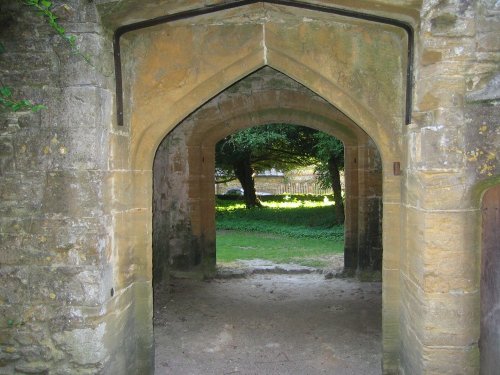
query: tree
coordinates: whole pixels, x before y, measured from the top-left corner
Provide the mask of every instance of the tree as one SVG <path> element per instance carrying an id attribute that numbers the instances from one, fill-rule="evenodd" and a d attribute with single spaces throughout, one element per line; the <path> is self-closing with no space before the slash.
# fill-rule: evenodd
<path id="1" fill-rule="evenodd" d="M 318 132 L 313 136 L 316 140 L 315 149 L 315 155 L 318 160 L 316 167 L 317 174 L 318 172 L 320 184 L 324 187 L 331 187 L 333 191 L 335 206 L 335 214 L 337 224 L 343 224 L 345 219 L 344 206 L 342 195 L 342 191 L 340 179 L 340 170 L 342 170 L 344 166 L 344 149 L 343 144 L 341 141 L 334 137 L 322 132 Z"/>
<path id="2" fill-rule="evenodd" d="M 244 197 L 247 208 L 260 207 L 261 204 L 255 193 L 254 175 L 267 169 L 275 168 L 284 171 L 303 166 L 315 165 L 322 187 L 332 187 L 335 205 L 335 215 L 337 224 L 343 224 L 345 219 L 344 207 L 340 177 L 340 172 L 344 165 L 344 150 L 343 143 L 336 138 L 320 131 L 306 127 L 286 124 L 274 124 L 250 128 L 235 133 L 218 142 L 216 148 L 216 166 L 219 176 L 223 176 L 225 181 L 233 179 L 238 179 L 244 191 Z"/>
<path id="3" fill-rule="evenodd" d="M 283 124 L 274 124 L 254 127 L 237 132 L 218 142 L 216 146 L 216 168 L 219 176 L 223 176 L 225 181 L 237 178 L 244 191 L 244 197 L 247 208 L 262 206 L 255 193 L 254 177 L 256 173 L 273 168 L 286 171 L 299 166 L 306 166 L 314 163 L 313 148 L 315 141 L 313 135 L 316 131 L 306 127 Z"/>

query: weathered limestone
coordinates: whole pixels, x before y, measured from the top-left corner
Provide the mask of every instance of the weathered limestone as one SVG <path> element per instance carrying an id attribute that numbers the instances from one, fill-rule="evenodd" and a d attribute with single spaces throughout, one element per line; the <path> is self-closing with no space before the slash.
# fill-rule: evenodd
<path id="1" fill-rule="evenodd" d="M 122 290 L 118 285 L 125 274 L 118 270 L 119 258 L 113 248 L 117 243 L 111 230 L 117 204 L 111 200 L 113 182 L 122 183 L 112 178 L 108 167 L 115 168 L 109 158 L 109 150 L 113 143 L 110 137 L 113 110 L 111 42 L 100 26 L 95 5 L 85 2 L 71 1 L 54 8 L 68 32 L 75 33 L 80 49 L 89 55 L 96 65 L 92 67 L 72 52 L 64 42 L 54 34 L 42 18 L 19 2 L 1 2 L 2 27 L 0 39 L 6 50 L 1 58 L 2 84 L 13 86 L 17 97 L 26 97 L 46 105 L 48 109 L 35 114 L 24 112 L 15 114 L 1 113 L 0 142 L 7 145 L 2 153 L 0 186 L 1 196 L 0 257 L 2 286 L 0 293 L 0 373 L 106 373 L 110 362 L 121 363 L 124 373 L 133 373 L 143 360 L 129 358 L 145 348 L 150 356 L 152 344 L 152 329 L 147 323 L 142 332 L 149 333 L 150 343 L 137 341 L 135 320 L 150 321 L 151 308 L 144 313 L 133 302 L 152 307 L 152 300 L 133 295 L 141 289 L 139 282 Z M 140 279 L 132 270 L 133 279 Z M 127 258 L 123 263 L 131 265 Z"/>
<path id="2" fill-rule="evenodd" d="M 124 35 L 123 51 L 125 76 L 133 78 L 126 83 L 125 103 L 126 125 L 131 130 L 131 165 L 133 169 L 150 169 L 158 142 L 185 117 L 213 96 L 237 80 L 267 64 L 284 73 L 336 105 L 367 132 L 374 140 L 380 151 L 382 161 L 373 158 L 369 151 L 371 146 L 358 153 L 358 160 L 369 164 L 361 166 L 360 170 L 378 170 L 383 165 L 388 196 L 392 204 L 399 204 L 400 178 L 390 178 L 394 161 L 401 160 L 400 137 L 402 126 L 404 89 L 405 35 L 400 29 L 390 26 L 377 27 L 357 21 L 347 25 L 342 20 L 311 12 L 305 12 L 308 22 L 302 23 L 302 16 L 298 10 L 271 6 L 248 6 L 244 10 L 246 17 L 242 18 L 233 10 L 201 19 L 197 25 L 188 25 L 183 21 L 176 24 L 161 25 Z M 202 155 L 210 155 L 217 140 L 241 127 L 274 122 L 288 122 L 286 117 L 277 117 L 271 113 L 264 117 L 256 112 L 228 118 L 229 131 L 223 131 L 210 142 L 205 139 Z M 369 212 L 380 212 L 381 203 L 379 199 L 369 199 L 371 186 L 380 191 L 381 184 L 367 174 L 357 180 L 359 184 L 357 205 L 352 208 L 362 213 L 361 217 L 367 218 Z M 214 233 L 209 220 L 190 211 L 186 228 L 206 244 L 205 251 L 213 255 Z M 213 198 L 212 180 L 200 177 L 199 183 L 190 186 L 188 193 L 191 210 L 207 213 L 201 207 L 213 209 L 207 200 L 196 201 L 198 185 Z M 369 220 L 357 224 L 355 248 L 368 247 L 369 238 L 379 238 L 380 224 Z M 204 118 L 210 119 L 210 109 L 205 117 L 195 113 L 198 135 L 206 138 L 206 126 L 214 126 L 213 122 L 204 126 Z M 381 266 L 380 243 L 377 252 L 364 267 Z M 205 48 L 206 34 L 219 39 L 219 46 Z M 303 54 L 296 42 L 304 37 L 309 40 L 307 53 Z M 261 100 L 257 94 L 247 99 L 241 98 L 243 108 Z M 331 60 L 330 51 L 323 47 L 330 44 L 343 58 Z M 220 110 L 228 109 L 228 114 L 240 109 L 237 104 L 221 104 Z M 389 305 L 387 315 L 397 319 L 398 304 Z M 384 81 L 383 95 L 371 95 L 380 80 Z M 397 257 L 392 256 L 392 264 L 382 272 L 398 269 Z M 206 165 L 204 176 L 213 176 L 213 166 Z M 188 256 L 194 266 L 200 262 L 200 258 Z M 372 83 L 373 90 L 362 91 L 362 86 Z M 349 71 L 345 76 L 336 74 L 347 67 Z M 351 53 L 352 46 L 358 46 L 360 53 Z M 396 299 L 398 295 L 386 294 L 386 299 Z M 398 288 L 387 289 L 386 293 L 397 293 Z M 150 184 L 137 188 L 150 191 Z M 397 325 L 389 319 L 384 322 L 388 325 Z M 398 238 L 399 232 L 392 233 L 391 238 Z M 381 48 L 384 52 L 384 59 L 379 58 Z M 221 25 L 218 17 L 228 20 Z M 286 93 L 281 102 L 286 107 Z M 304 125 L 317 126 L 306 121 L 302 121 Z M 387 369 L 395 363 L 387 361 Z M 189 168 L 201 164 L 195 161 Z M 181 160 L 192 160 L 190 155 Z M 371 72 L 364 77 L 362 71 Z M 392 351 L 399 346 L 393 343 Z M 397 333 L 392 336 L 397 343 Z M 334 127 L 325 131 L 334 132 Z M 356 81 L 349 77 L 360 77 Z M 373 64 L 380 64 L 378 70 Z"/>
<path id="3" fill-rule="evenodd" d="M 415 91 L 414 124 L 408 128 L 409 163 L 407 172 L 405 213 L 407 226 L 406 245 L 402 247 L 402 318 L 407 329 L 403 331 L 402 340 L 405 345 L 401 354 L 401 372 L 406 374 L 423 373 L 479 373 L 478 339 L 479 335 L 479 318 L 480 230 L 479 200 L 474 197 L 475 186 L 478 182 L 495 176 L 498 184 L 498 110 L 494 109 L 499 97 L 494 95 L 474 104 L 469 98 L 481 97 L 475 91 L 492 78 L 491 64 L 499 58 L 493 51 L 498 51 L 498 45 L 487 41 L 489 53 L 483 54 L 485 40 L 481 28 L 493 21 L 498 27 L 498 14 L 491 3 L 481 1 L 473 3 L 449 2 L 440 6 L 423 4 L 421 23 L 422 32 L 418 34 L 419 66 Z M 479 140 L 487 132 L 491 140 Z M 487 116 L 494 111 L 497 119 Z M 488 124 L 481 117 L 488 119 Z"/>
<path id="4" fill-rule="evenodd" d="M 370 186 L 381 186 L 383 193 L 383 368 L 385 374 L 475 374 L 479 372 L 480 305 L 481 243 L 481 201 L 485 190 L 500 184 L 498 85 L 500 10 L 495 1 L 319 0 L 315 4 L 345 8 L 408 22 L 415 30 L 415 46 L 412 124 L 404 125 L 407 52 L 407 35 L 399 28 L 351 18 L 263 2 L 131 32 L 121 38 L 126 126 L 116 126 L 112 34 L 118 26 L 167 14 L 213 6 L 223 1 L 111 0 L 82 1 L 55 1 L 54 9 L 67 31 L 76 35 L 79 48 L 91 57 L 94 67 L 86 63 L 55 35 L 43 19 L 19 2 L 0 2 L 0 39 L 6 50 L 0 57 L 1 84 L 14 87 L 16 96 L 45 104 L 49 108 L 36 114 L 0 112 L 0 373 L 152 374 L 152 255 L 153 159 L 162 139 L 198 108 L 244 77 L 267 65 L 286 75 L 328 102 L 328 110 L 314 102 L 307 108 L 296 110 L 298 89 L 276 88 L 273 110 L 252 114 L 234 110 L 250 102 L 257 108 L 268 100 L 265 95 L 239 96 L 219 107 L 227 116 L 227 129 L 193 118 L 193 138 L 187 139 L 190 189 L 178 204 L 192 207 L 191 229 L 194 237 L 213 232 L 212 223 L 200 215 L 214 206 L 209 199 L 200 199 L 202 193 L 212 191 L 213 143 L 226 132 L 272 119 L 302 119 L 304 124 L 332 132 L 347 130 L 325 124 L 332 105 L 372 139 L 380 154 L 380 161 L 370 157 L 370 148 L 358 148 L 359 140 L 347 145 L 349 164 L 363 154 L 367 173 L 350 175 L 354 197 L 346 202 L 348 210 L 359 212 L 380 207 L 380 200 L 370 198 Z M 364 241 L 375 228 L 358 221 L 347 226 Z M 209 258 L 214 255 L 210 236 L 197 243 Z M 350 246 L 359 247 L 359 238 L 348 234 Z M 368 171 L 383 170 L 381 183 Z M 400 162 L 401 175 L 393 175 L 394 162 Z M 175 160 L 175 154 L 166 153 L 164 157 Z"/>

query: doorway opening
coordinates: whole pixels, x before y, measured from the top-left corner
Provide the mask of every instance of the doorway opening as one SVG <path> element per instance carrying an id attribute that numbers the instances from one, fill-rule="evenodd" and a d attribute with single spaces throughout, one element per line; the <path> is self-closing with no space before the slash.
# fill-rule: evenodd
<path id="1" fill-rule="evenodd" d="M 309 127 L 285 124 L 270 124 L 243 129 L 231 134 L 218 141 L 215 148 L 215 182 L 216 196 L 217 260 L 218 272 L 258 272 L 276 270 L 290 272 L 321 272 L 335 263 L 337 273 L 343 269 L 344 206 L 343 185 L 344 146 L 341 140 Z"/>
<path id="2" fill-rule="evenodd" d="M 288 123 L 303 124 L 332 135 L 343 142 L 345 155 L 345 225 L 344 268 L 355 273 L 380 274 L 382 266 L 382 161 L 377 148 L 369 136 L 341 112 L 314 93 L 276 70 L 266 67 L 243 79 L 206 103 L 180 123 L 160 144 L 154 160 L 153 233 L 153 278 L 158 282 L 172 273 L 179 275 L 191 274 L 201 278 L 214 276 L 216 263 L 215 234 L 215 191 L 214 187 L 215 147 L 218 141 L 240 129 L 266 124 Z M 282 100 L 283 96 L 287 99 L 285 104 Z M 281 83 L 276 89 L 276 81 Z M 248 104 L 242 107 L 241 102 Z"/>
<path id="3" fill-rule="evenodd" d="M 214 363 L 214 374 L 221 369 L 235 371 L 241 366 L 250 371 L 277 371 L 277 365 L 286 373 L 320 373 L 327 368 L 336 373 L 371 370 L 374 375 L 380 373 L 381 307 L 381 284 L 377 282 L 360 284 L 352 280 L 331 278 L 316 272 L 298 275 L 282 274 L 257 274 L 237 279 L 217 278 L 216 261 L 215 191 L 214 183 L 216 142 L 237 130 L 263 124 L 302 123 L 336 136 L 344 142 L 345 153 L 346 219 L 344 256 L 353 272 L 380 273 L 382 262 L 381 208 L 382 196 L 382 163 L 375 144 L 365 133 L 343 114 L 314 93 L 273 69 L 266 67 L 252 74 L 215 97 L 185 119 L 165 138 L 158 148 L 153 167 L 153 267 L 155 290 L 155 331 L 157 371 L 193 371 L 202 363 Z M 271 324 L 282 337 L 274 341 L 265 335 L 272 332 Z M 171 342 L 183 342 L 184 357 L 177 352 Z M 291 352 L 305 345 L 305 352 Z M 333 331 L 343 332 L 341 341 Z M 369 345 L 358 351 L 360 342 Z M 287 97 L 286 104 L 276 98 Z M 310 322 L 299 328 L 300 322 Z M 175 358 L 185 358 L 178 363 Z M 277 79 L 282 83 L 276 88 Z M 241 108 L 241 101 L 248 103 Z M 251 332 L 244 331 L 252 326 Z M 202 325 L 211 321 L 208 327 Z"/>
<path id="4" fill-rule="evenodd" d="M 125 199 L 120 220 L 114 221 L 114 234 L 129 233 L 138 238 L 131 253 L 120 252 L 120 274 L 130 276 L 119 286 L 152 301 L 151 281 L 160 282 L 168 283 L 168 275 L 212 278 L 215 273 L 215 236 L 213 168 L 213 148 L 217 140 L 243 127 L 274 123 L 299 123 L 322 130 L 345 141 L 347 164 L 352 164 L 353 178 L 352 199 L 346 199 L 346 210 L 354 213 L 346 223 L 346 250 L 351 249 L 344 263 L 356 270 L 365 267 L 360 262 L 369 258 L 369 264 L 380 265 L 381 256 L 361 257 L 359 253 L 372 244 L 371 237 L 380 238 L 380 220 L 370 221 L 370 210 L 377 208 L 381 211 L 381 205 L 371 204 L 372 190 L 384 191 L 384 254 L 382 271 L 384 279 L 384 341 L 384 371 L 392 371 L 398 366 L 399 350 L 400 262 L 402 229 L 401 224 L 401 177 L 392 171 L 404 158 L 401 141 L 404 137 L 405 88 L 410 85 L 407 79 L 409 34 L 395 25 L 381 24 L 318 12 L 314 9 L 291 8 L 285 5 L 256 3 L 240 8 L 245 11 L 242 19 L 232 9 L 127 32 L 121 38 L 121 68 L 127 79 L 123 88 L 123 127 L 113 143 L 111 154 L 121 161 L 120 168 L 124 168 L 127 184 L 114 184 L 116 197 Z M 169 150 L 167 170 L 179 178 L 166 195 L 155 188 L 154 203 L 151 199 L 153 160 L 162 152 L 158 146 L 167 134 L 173 134 L 184 125 L 192 131 L 176 133 L 185 153 Z M 133 299 L 134 310 L 127 317 L 141 341 L 148 343 L 144 354 L 152 350 L 150 319 L 143 318 L 152 314 L 152 303 L 142 304 Z M 150 234 L 143 230 L 150 227 L 153 205 L 155 217 L 152 246 Z M 383 167 L 372 168 L 377 153 Z M 165 242 L 158 235 L 163 229 L 168 235 Z M 267 80 L 257 73 L 273 72 Z M 234 88 L 244 80 L 246 87 Z M 163 178 L 154 170 L 155 180 Z M 141 260 L 140 267 L 130 267 Z M 145 356 L 144 364 L 153 357 Z"/>

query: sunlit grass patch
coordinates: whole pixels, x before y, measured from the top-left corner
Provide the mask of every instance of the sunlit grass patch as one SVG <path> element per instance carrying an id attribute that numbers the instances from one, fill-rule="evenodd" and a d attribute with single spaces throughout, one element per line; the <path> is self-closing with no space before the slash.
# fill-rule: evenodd
<path id="1" fill-rule="evenodd" d="M 343 240 L 339 239 L 333 240 L 329 239 L 291 238 L 279 235 L 275 235 L 255 232 L 234 231 L 219 231 L 217 237 L 217 263 L 227 263 L 242 260 L 260 259 L 267 260 L 277 263 L 288 263 L 299 264 L 314 267 L 323 267 L 329 263 L 325 256 L 342 253 L 343 249 Z"/>
<path id="2" fill-rule="evenodd" d="M 316 267 L 325 267 L 328 263 L 327 256 L 343 252 L 344 229 L 342 225 L 335 225 L 335 215 L 332 201 L 328 197 L 314 196 L 278 196 L 276 197 L 267 197 L 262 208 L 246 209 L 244 203 L 240 200 L 219 200 L 216 211 L 217 239 L 217 261 L 224 263 L 240 260 L 262 259 L 278 263 L 291 263 Z"/>

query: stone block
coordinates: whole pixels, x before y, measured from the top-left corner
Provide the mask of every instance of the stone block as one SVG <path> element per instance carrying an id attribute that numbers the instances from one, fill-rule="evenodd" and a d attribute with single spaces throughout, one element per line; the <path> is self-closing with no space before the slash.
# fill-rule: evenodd
<path id="1" fill-rule="evenodd" d="M 493 31 L 481 33 L 479 36 L 477 43 L 478 43 L 478 51 L 483 52 L 498 52 L 500 48 L 500 44 L 498 41 L 498 30 L 493 30 Z"/>
<path id="2" fill-rule="evenodd" d="M 383 183 L 383 188 L 377 192 L 382 196 L 382 190 L 383 192 L 383 198 L 384 202 L 391 203 L 399 203 L 401 200 L 401 176 L 393 176 L 393 167 L 391 164 L 390 169 L 386 168 L 384 171 L 382 185 Z"/>
<path id="3" fill-rule="evenodd" d="M 151 212 L 146 210 L 134 210 L 114 215 L 115 226 L 114 235 L 114 261 L 119 270 L 115 273 L 115 284 L 117 288 L 124 288 L 134 281 L 145 280 L 151 280 L 152 264 L 152 243 Z"/>
<path id="4" fill-rule="evenodd" d="M 21 51 L 15 52 L 7 50 L 5 53 L 2 53 L 2 58 L 0 61 L 0 71 L 5 72 L 7 80 L 4 84 L 11 86 L 15 82 L 27 86 L 36 86 L 49 85 L 58 80 L 58 69 L 59 67 L 57 57 L 52 51 L 41 51 L 33 52 Z M 31 67 L 31 69 L 27 69 L 24 67 Z"/>
<path id="5" fill-rule="evenodd" d="M 104 364 L 105 361 L 108 354 L 104 343 L 104 339 L 106 332 L 106 323 L 102 323 L 92 328 L 73 329 L 75 330 L 58 332 L 53 335 L 54 341 L 67 352 L 70 354 L 73 361 L 80 365 L 89 365 Z"/>
<path id="6" fill-rule="evenodd" d="M 137 358 L 135 365 L 139 372 L 146 371 L 152 367 L 152 358 L 151 353 L 154 349 L 154 341 L 153 328 L 151 322 L 153 318 L 153 289 L 150 281 L 146 281 L 144 282 L 138 282 L 134 284 L 134 293 L 135 309 L 134 313 L 137 320 L 141 322 L 140 326 L 135 327 L 135 331 L 136 333 L 132 344 L 135 344 L 138 349 Z"/>
<path id="7" fill-rule="evenodd" d="M 406 275 L 402 274 L 400 279 L 401 301 L 401 308 L 400 306 L 401 317 L 402 341 L 405 342 L 405 335 L 409 335 L 411 337 L 411 341 L 417 340 L 419 344 L 416 348 L 418 354 L 418 349 L 421 345 L 421 337 L 424 333 L 425 321 L 425 303 L 424 294 L 421 288 Z"/>
<path id="8" fill-rule="evenodd" d="M 103 87 L 110 87 L 111 79 L 113 76 L 113 49 L 109 42 L 102 36 L 94 33 L 84 33 L 77 36 L 78 54 L 71 50 L 65 41 L 55 41 L 54 50 L 61 63 L 60 68 L 61 81 L 67 86 L 78 86 L 83 87 L 88 86 Z"/>
<path id="9" fill-rule="evenodd" d="M 399 249 L 399 268 L 401 271 L 401 273 L 408 276 L 410 274 L 409 270 L 410 266 L 408 252 L 409 254 L 408 247 L 408 239 L 411 234 L 406 228 L 408 228 L 408 221 L 407 208 L 405 205 L 401 205 L 400 210 L 401 211 L 400 220 L 401 220 L 400 225 L 402 229 L 400 232 L 400 243 L 401 245 Z M 383 229 L 383 235 L 387 235 L 389 233 Z"/>
<path id="10" fill-rule="evenodd" d="M 82 86 L 73 86 L 65 87 L 61 92 L 61 102 L 58 106 L 58 110 L 54 115 L 54 119 L 51 125 L 56 128 L 61 127 L 65 129 L 70 129 L 75 130 L 75 128 L 88 129 L 97 127 L 101 129 L 110 130 L 104 125 L 108 124 L 111 125 L 112 95 L 109 90 L 104 89 L 90 85 L 84 85 Z"/>
<path id="11" fill-rule="evenodd" d="M 448 347 L 424 347 L 422 352 L 423 356 L 423 373 L 449 375 L 461 374 L 466 375 L 475 375 L 479 373 L 479 349 L 474 345 L 462 347 L 453 345 Z"/>
<path id="12" fill-rule="evenodd" d="M 103 188 L 104 173 L 96 171 L 53 171 L 47 173 L 47 181 L 45 186 L 42 207 L 42 212 L 46 214 L 61 215 L 69 217 L 95 217 L 103 215 L 103 201 L 104 195 Z"/>
<path id="13" fill-rule="evenodd" d="M 109 133 L 109 159 L 108 164 L 110 170 L 120 170 L 127 169 L 130 164 L 130 138 L 127 134 L 113 133 Z"/>
<path id="14" fill-rule="evenodd" d="M 361 171 L 362 175 L 361 179 L 361 184 L 360 188 L 364 190 L 366 197 L 382 197 L 382 170 L 365 170 Z"/>
<path id="15" fill-rule="evenodd" d="M 450 13 L 445 11 L 430 20 L 431 26 L 431 32 L 433 36 L 458 37 L 462 37 L 473 36 L 475 32 L 475 25 L 473 17 L 467 17 L 463 15 L 457 15 L 455 9 L 450 9 Z"/>
<path id="16" fill-rule="evenodd" d="M 421 60 L 420 61 L 423 66 L 433 64 L 442 60 L 443 54 L 441 50 L 424 49 L 421 56 Z"/>
<path id="17" fill-rule="evenodd" d="M 4 217 L 0 217 L 0 233 L 6 234 L 19 235 L 21 236 L 25 234 L 29 233 L 31 225 L 31 219 L 16 218 L 16 211 L 9 217 L 6 215 L 10 212 L 7 210 L 5 210 Z"/>
<path id="18" fill-rule="evenodd" d="M 53 304 L 65 303 L 73 305 L 98 306 L 107 299 L 108 291 L 103 287 L 101 270 L 96 268 L 72 267 L 65 266 L 59 267 L 49 266 L 51 267 L 32 267 L 29 274 L 30 294 L 32 303 Z"/>
<path id="19" fill-rule="evenodd" d="M 0 176 L 10 173 L 14 172 L 15 168 L 14 159 L 14 148 L 11 136 L 0 136 Z"/>
<path id="20" fill-rule="evenodd" d="M 422 288 L 424 280 L 424 257 L 423 259 L 424 246 L 423 246 L 425 235 L 423 228 L 424 224 L 424 214 L 420 211 L 412 207 L 406 207 L 406 240 L 402 248 L 405 248 L 406 257 L 406 261 L 408 265 L 407 277 Z"/>
<path id="21" fill-rule="evenodd" d="M 183 121 L 183 128 L 185 129 L 182 133 L 187 135 L 191 132 L 193 128 L 200 128 L 198 124 L 202 124 L 201 129 L 205 130 L 207 126 L 211 125 L 207 123 L 206 119 L 215 118 L 221 118 L 221 115 L 231 117 L 231 113 L 236 112 L 246 104 L 247 97 L 242 97 L 241 95 L 229 100 L 221 101 L 223 100 L 214 101 L 210 101 L 203 105 L 203 107 L 189 116 L 189 118 Z M 175 133 L 181 137 L 184 135 L 179 132 Z M 238 103 L 240 106 L 233 106 Z M 213 126 L 217 124 L 210 124 Z"/>
<path id="22" fill-rule="evenodd" d="M 400 311 L 400 301 L 399 297 L 400 293 L 400 277 L 399 270 L 389 270 L 383 269 L 382 273 L 382 277 L 384 285 L 382 297 L 382 313 L 383 349 L 384 363 L 388 357 L 393 359 L 397 357 L 400 343 L 400 331 L 399 327 Z"/>
<path id="23" fill-rule="evenodd" d="M 15 234 L 8 234 L 0 233 L 0 243 L 2 243 L 2 250 L 0 253 L 0 264 L 5 265 L 18 265 L 24 263 L 24 253 L 22 245 L 23 239 L 23 235 Z"/>
<path id="24" fill-rule="evenodd" d="M 429 111 L 444 107 L 449 108 L 459 107 L 463 105 L 464 100 L 465 86 L 464 81 L 453 76 L 453 71 L 448 75 L 443 75 L 438 78 L 436 77 L 421 79 L 416 87 L 416 105 L 419 111 Z"/>
<path id="25" fill-rule="evenodd" d="M 383 242 L 383 268 L 390 270 L 399 270 L 400 266 L 401 233 L 401 221 L 400 204 L 388 204 L 384 203 L 383 206 L 383 226 L 382 230 Z"/>
<path id="26" fill-rule="evenodd" d="M 108 165 L 108 133 L 106 127 L 96 128 L 90 128 L 86 127 L 77 127 L 70 130 L 64 129 L 54 130 L 53 135 L 50 141 L 50 149 L 52 156 L 51 170 L 65 170 L 69 169 L 82 170 L 105 170 Z"/>
<path id="27" fill-rule="evenodd" d="M 6 50 L 15 53 L 30 52 L 34 53 L 38 52 L 50 52 L 52 47 L 51 36 L 53 35 L 50 27 L 46 27 L 45 23 L 41 17 L 37 16 L 36 12 L 25 12 L 24 4 L 19 4 L 12 2 L 2 3 L 2 22 L 4 26 L 0 32 L 0 35 Z M 31 33 L 25 33 L 26 30 L 32 30 L 36 33 L 37 37 L 33 38 Z M 17 17 L 21 12 L 24 17 Z M 16 38 L 11 36 L 16 34 Z"/>
<path id="28" fill-rule="evenodd" d="M 456 346 L 469 347 L 477 344 L 479 337 L 479 314 L 479 291 L 471 293 L 464 293 L 456 292 L 432 294 L 425 294 L 424 298 L 423 317 L 423 331 L 420 332 L 420 340 L 424 346 L 433 347 L 445 347 Z"/>
<path id="29" fill-rule="evenodd" d="M 15 370 L 17 373 L 24 374 L 33 374 L 44 375 L 49 374 L 50 367 L 49 364 L 45 363 L 27 363 L 23 364 L 19 364 L 15 366 Z"/>
<path id="30" fill-rule="evenodd" d="M 22 369 L 25 373 L 30 369 L 43 369 L 43 367 L 40 367 L 40 361 L 46 364 L 51 362 L 54 359 L 52 353 L 52 347 L 46 344 L 42 344 L 34 343 L 36 344 L 25 345 L 21 346 L 18 352 L 27 363 L 32 363 L 32 366 L 22 365 L 16 365 L 16 370 Z M 45 364 L 45 369 L 49 368 L 49 366 Z M 35 365 L 36 361 L 39 364 Z"/>
<path id="31" fill-rule="evenodd" d="M 467 125 L 465 137 L 467 143 L 464 150 L 466 162 L 470 173 L 482 180 L 493 177 L 500 174 L 500 165 L 498 155 L 498 145 L 500 141 L 500 133 L 498 123 L 497 107 L 493 103 L 496 101 L 487 102 L 494 97 L 499 97 L 487 89 L 489 87 L 499 86 L 494 81 L 500 82 L 500 78 L 495 78 L 487 86 L 485 90 L 475 91 L 473 97 L 478 97 L 486 100 L 468 104 L 466 108 L 466 117 L 465 121 Z"/>
<path id="32" fill-rule="evenodd" d="M 94 265 L 98 265 L 106 255 L 108 250 L 109 242 L 104 234 L 93 231 L 89 231 L 85 225 L 79 224 L 72 225 L 65 223 L 58 227 L 45 227 L 40 229 L 35 229 L 37 224 L 33 223 L 32 232 L 28 234 L 11 233 L 9 234 L 0 234 L 0 238 L 4 246 L 2 254 L 0 254 L 0 263 L 7 265 L 23 265 L 28 264 L 46 266 L 58 266 L 69 265 L 73 266 Z"/>
<path id="33" fill-rule="evenodd" d="M 100 24 L 93 25 L 99 20 L 97 8 L 94 3 L 83 3 L 79 1 L 72 0 L 67 2 L 66 4 L 72 7 L 68 10 L 65 6 L 55 7 L 54 13 L 61 17 L 65 17 L 65 25 L 69 28 L 74 28 L 75 32 L 85 32 L 85 29 L 82 30 L 82 27 L 96 27 Z M 73 22 L 78 22 L 78 27 L 72 26 L 71 23 L 75 23 Z"/>
<path id="34" fill-rule="evenodd" d="M 423 287 L 425 291 L 445 293 L 449 292 L 466 293 L 478 291 L 479 283 L 479 259 L 480 255 L 475 246 L 479 242 L 478 233 L 479 216 L 477 211 L 470 211 L 458 212 L 430 212 L 424 213 L 424 222 L 421 228 L 424 234 L 422 251 L 423 265 Z"/>
<path id="35" fill-rule="evenodd" d="M 153 177 L 151 171 L 114 171 L 107 174 L 106 185 L 106 190 L 108 190 L 104 204 L 113 212 L 117 212 L 134 208 L 146 208 L 151 207 L 153 194 L 152 187 Z"/>
<path id="36" fill-rule="evenodd" d="M 26 303 L 31 302 L 29 288 L 30 271 L 25 267 L 20 267 L 2 266 L 0 269 L 0 278 L 2 281 L 0 289 L 0 301 L 2 304 L 11 305 Z M 17 319 L 19 317 L 12 317 L 13 319 Z"/>
<path id="37" fill-rule="evenodd" d="M 153 338 L 154 340 L 152 321 L 152 287 L 150 282 L 134 282 L 126 288 L 118 290 L 114 297 L 106 304 L 106 311 L 110 312 L 103 316 L 102 320 L 106 325 L 106 336 L 104 340 L 109 357 L 108 371 L 119 374 L 126 373 L 149 373 L 153 367 Z M 120 342 L 121 346 L 116 346 L 115 342 Z"/>
<path id="38" fill-rule="evenodd" d="M 52 165 L 52 154 L 57 151 L 54 144 L 51 142 L 55 135 L 55 134 L 45 128 L 33 127 L 26 127 L 18 131 L 15 135 L 13 140 L 16 170 L 21 173 L 31 172 L 31 173 L 44 171 L 49 169 Z"/>
<path id="39" fill-rule="evenodd" d="M 401 103 L 394 94 L 399 90 L 395 87 L 389 88 L 395 81 L 388 84 L 387 80 L 374 78 L 378 82 L 385 82 L 383 87 L 379 85 L 377 98 L 366 95 L 371 90 L 364 91 L 360 90 L 360 82 L 370 85 L 367 80 L 363 79 L 363 72 L 376 75 L 380 74 L 375 67 L 378 63 L 384 66 L 384 74 L 391 75 L 396 81 L 398 74 L 392 75 L 395 71 L 401 68 L 391 56 L 402 47 L 400 36 L 389 35 L 388 33 L 383 35 L 366 25 L 345 23 L 341 26 L 332 22 L 327 25 L 314 19 L 307 23 L 303 23 L 294 27 L 289 23 L 285 25 L 281 22 L 271 19 L 266 25 L 266 43 L 268 58 L 272 65 L 276 62 L 275 58 L 279 56 L 290 56 L 289 64 L 293 61 L 305 66 L 315 66 L 322 77 L 330 77 L 335 81 L 335 85 L 345 92 L 350 92 L 357 97 L 359 101 L 373 108 L 379 113 L 386 113 Z M 352 55 L 352 49 L 354 45 L 363 45 L 362 53 Z M 378 59 L 373 59 L 374 47 L 379 51 Z M 307 44 L 307 50 L 302 49 L 303 42 Z M 331 46 L 331 50 L 325 50 L 324 45 Z M 381 102 L 385 102 L 390 97 L 385 106 L 381 107 Z M 302 43 L 295 43 L 300 39 Z M 350 60 L 356 58 L 355 62 Z M 387 103 L 392 103 L 388 107 Z M 384 58 L 380 59 L 383 54 Z M 365 69 L 361 67 L 369 67 Z"/>
<path id="40" fill-rule="evenodd" d="M 427 171 L 424 169 L 407 174 L 406 196 L 410 205 L 425 210 L 443 210 L 472 209 L 474 204 L 470 199 L 470 186 L 468 186 L 468 181 L 469 177 L 461 171 L 440 171 L 434 170 Z"/>
<path id="41" fill-rule="evenodd" d="M 463 165 L 463 156 L 459 149 L 462 140 L 457 128 L 451 127 L 445 127 L 442 125 L 438 125 L 434 127 L 426 127 L 421 129 L 422 145 L 422 160 L 419 169 L 424 170 L 434 169 L 443 170 L 459 168 Z"/>
<path id="42" fill-rule="evenodd" d="M 401 335 L 401 344 L 399 352 L 400 369 L 399 373 L 408 375 L 419 374 L 423 374 L 422 355 L 422 345 L 415 333 L 414 323 L 412 320 L 413 316 L 408 315 L 413 307 L 405 304 L 402 307 L 401 321 L 400 325 Z M 403 289 L 403 296 L 406 296 L 407 291 Z"/>
<path id="43" fill-rule="evenodd" d="M 428 292 L 441 292 L 446 293 L 452 291 L 472 292 L 478 289 L 478 274 L 479 254 L 476 249 L 478 217 L 476 211 L 455 211 L 427 212 L 412 208 L 407 208 L 408 229 L 412 231 L 413 235 L 407 236 L 407 256 L 410 267 L 409 272 L 410 278 Z"/>
<path id="44" fill-rule="evenodd" d="M 105 259 L 109 256 L 110 241 L 106 229 L 109 225 L 107 216 L 102 218 L 60 219 L 56 218 L 32 220 L 32 224 L 29 235 L 23 237 L 21 253 L 23 263 L 29 260 L 31 264 L 50 266 L 83 266 L 103 264 Z"/>

